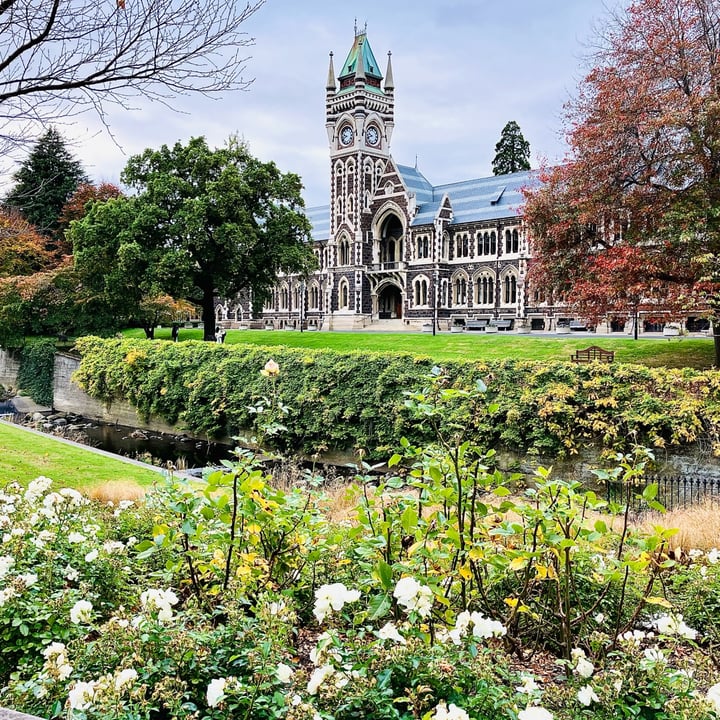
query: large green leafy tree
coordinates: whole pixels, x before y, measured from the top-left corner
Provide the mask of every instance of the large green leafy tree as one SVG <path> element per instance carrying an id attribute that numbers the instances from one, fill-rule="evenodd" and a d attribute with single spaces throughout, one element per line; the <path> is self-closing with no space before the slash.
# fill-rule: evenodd
<path id="1" fill-rule="evenodd" d="M 495 157 L 492 162 L 494 176 L 521 171 L 530 170 L 530 144 L 524 137 L 517 122 L 509 121 L 502 130 L 500 139 L 495 148 Z"/>
<path id="2" fill-rule="evenodd" d="M 136 238 L 143 240 L 154 233 L 157 219 L 139 210 L 137 198 L 120 197 L 92 204 L 82 219 L 71 222 L 68 238 L 72 244 L 74 268 L 79 282 L 78 304 L 80 313 L 88 330 L 95 332 L 118 329 L 134 317 L 144 296 L 151 293 L 160 271 L 156 254 L 147 249 L 150 243 L 140 242 Z"/>
<path id="3" fill-rule="evenodd" d="M 281 272 L 307 272 L 316 260 L 307 244 L 311 227 L 303 212 L 302 185 L 298 175 L 280 172 L 274 163 L 265 163 L 253 157 L 245 146 L 232 137 L 225 147 L 211 150 L 204 138 L 193 138 L 187 143 L 147 151 L 130 159 L 122 175 L 122 181 L 138 192 L 133 198 L 119 199 L 94 205 L 86 217 L 71 225 L 70 238 L 73 243 L 76 268 L 82 278 L 87 302 L 94 301 L 129 318 L 142 301 L 161 292 L 189 301 L 201 307 L 206 339 L 213 339 L 215 323 L 214 303 L 217 296 L 228 297 L 243 293 L 249 294 L 256 308 L 262 305 Z"/>
<path id="4" fill-rule="evenodd" d="M 59 219 L 66 203 L 76 190 L 79 184 L 88 180 L 80 162 L 72 156 L 59 132 L 52 127 L 39 140 L 14 176 L 15 184 L 5 200 L 6 205 L 16 209 L 43 234 L 53 239 L 50 244 L 58 240 Z"/>

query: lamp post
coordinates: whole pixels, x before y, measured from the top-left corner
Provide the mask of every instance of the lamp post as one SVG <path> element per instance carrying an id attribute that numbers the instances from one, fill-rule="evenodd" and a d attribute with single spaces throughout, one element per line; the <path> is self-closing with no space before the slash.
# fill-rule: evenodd
<path id="1" fill-rule="evenodd" d="M 433 282 L 434 286 L 433 291 L 433 314 L 432 333 L 434 337 L 436 334 L 438 323 L 439 288 L 439 271 L 437 266 L 434 271 L 434 275 Z"/>
<path id="2" fill-rule="evenodd" d="M 306 300 L 305 296 L 306 290 L 306 284 L 305 280 L 301 280 L 300 285 L 300 305 L 299 309 L 300 319 L 300 331 L 302 334 L 303 329 L 305 314 L 305 310 Z"/>

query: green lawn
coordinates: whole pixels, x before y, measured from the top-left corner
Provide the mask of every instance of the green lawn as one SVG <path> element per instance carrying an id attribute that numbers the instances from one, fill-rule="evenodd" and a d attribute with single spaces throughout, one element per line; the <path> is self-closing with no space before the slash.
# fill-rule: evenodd
<path id="1" fill-rule="evenodd" d="M 527 335 L 507 334 L 487 335 L 483 333 L 439 334 L 435 336 L 423 333 L 302 332 L 289 331 L 232 330 L 226 336 L 226 344 L 248 344 L 268 346 L 282 345 L 294 347 L 325 348 L 341 351 L 353 351 L 406 352 L 429 356 L 438 361 L 450 359 L 474 359 L 493 360 L 507 358 L 546 360 L 567 359 L 574 350 L 596 345 L 616 352 L 616 360 L 620 362 L 637 363 L 652 366 L 710 368 L 713 363 L 713 338 L 664 338 L 635 340 L 625 337 L 591 336 L 559 336 L 548 334 Z M 202 329 L 180 329 L 180 341 L 202 338 Z M 156 338 L 170 341 L 170 327 L 156 331 Z M 140 329 L 126 331 L 126 336 L 142 338 L 145 334 Z"/>
<path id="2" fill-rule="evenodd" d="M 152 469 L 105 456 L 58 440 L 52 437 L 29 432 L 23 428 L 0 422 L 0 477 L 4 482 L 18 481 L 24 484 L 41 475 L 51 478 L 61 486 L 68 486 L 80 489 L 90 489 L 108 482 L 134 484 L 149 486 L 160 478 L 160 474 Z"/>

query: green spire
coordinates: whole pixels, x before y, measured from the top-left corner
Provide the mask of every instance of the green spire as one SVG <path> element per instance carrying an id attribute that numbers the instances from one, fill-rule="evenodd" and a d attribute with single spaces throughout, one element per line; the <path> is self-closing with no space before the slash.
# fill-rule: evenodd
<path id="1" fill-rule="evenodd" d="M 340 82 L 352 78 L 357 74 L 363 73 L 366 78 L 371 78 L 377 81 L 383 80 L 380 72 L 379 67 L 369 43 L 367 39 L 366 29 L 359 32 L 356 30 L 354 42 L 352 47 L 347 57 L 340 70 L 339 77 Z"/>

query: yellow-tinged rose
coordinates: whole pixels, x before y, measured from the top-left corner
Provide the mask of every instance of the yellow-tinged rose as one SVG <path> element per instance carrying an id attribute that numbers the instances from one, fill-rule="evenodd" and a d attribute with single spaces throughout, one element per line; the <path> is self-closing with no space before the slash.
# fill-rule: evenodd
<path id="1" fill-rule="evenodd" d="M 260 371 L 263 376 L 268 377 L 273 377 L 279 375 L 279 365 L 271 358 L 266 364 L 262 370 Z"/>

